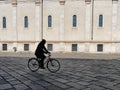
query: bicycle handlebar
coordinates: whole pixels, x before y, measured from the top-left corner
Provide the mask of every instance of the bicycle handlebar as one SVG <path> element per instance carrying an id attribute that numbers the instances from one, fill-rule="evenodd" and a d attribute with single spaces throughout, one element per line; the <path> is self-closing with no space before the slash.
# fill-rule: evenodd
<path id="1" fill-rule="evenodd" d="M 51 56 L 51 53 L 48 53 L 48 56 Z"/>

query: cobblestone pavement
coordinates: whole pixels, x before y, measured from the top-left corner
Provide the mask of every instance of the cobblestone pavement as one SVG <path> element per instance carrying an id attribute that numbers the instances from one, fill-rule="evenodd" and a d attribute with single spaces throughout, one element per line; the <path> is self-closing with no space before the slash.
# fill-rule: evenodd
<path id="1" fill-rule="evenodd" d="M 36 72 L 31 72 L 28 68 L 27 66 L 28 58 L 24 57 L 0 57 L 0 90 L 120 90 L 120 60 L 104 60 L 86 59 L 63 59 L 65 58 L 59 59 L 59 60 L 61 64 L 61 68 L 59 72 L 55 73 L 50 73 L 47 69 L 43 70 L 41 70 L 41 69 Z"/>

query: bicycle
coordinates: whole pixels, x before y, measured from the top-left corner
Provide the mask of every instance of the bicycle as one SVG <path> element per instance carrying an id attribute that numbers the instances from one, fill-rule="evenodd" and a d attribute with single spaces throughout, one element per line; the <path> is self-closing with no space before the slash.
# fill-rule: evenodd
<path id="1" fill-rule="evenodd" d="M 60 70 L 60 63 L 57 59 L 51 58 L 51 54 L 48 54 L 48 55 L 45 60 L 44 62 L 44 66 L 45 64 L 47 68 L 50 72 L 55 73 Z M 36 58 L 30 58 L 28 61 L 28 67 L 31 71 L 35 72 L 39 70 L 41 63 L 40 64 L 40 59 Z"/>

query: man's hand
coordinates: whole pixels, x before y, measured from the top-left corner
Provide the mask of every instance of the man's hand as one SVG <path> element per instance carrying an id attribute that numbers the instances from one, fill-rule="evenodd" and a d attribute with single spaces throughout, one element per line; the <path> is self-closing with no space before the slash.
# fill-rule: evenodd
<path id="1" fill-rule="evenodd" d="M 51 52 L 48 52 L 48 54 L 51 54 Z"/>

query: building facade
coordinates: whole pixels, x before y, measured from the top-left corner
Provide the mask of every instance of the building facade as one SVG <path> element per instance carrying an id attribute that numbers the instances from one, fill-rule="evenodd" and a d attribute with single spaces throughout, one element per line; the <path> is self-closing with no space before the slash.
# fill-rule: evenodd
<path id="1" fill-rule="evenodd" d="M 94 53 L 120 53 L 120 0 L 0 0 L 0 33 L 0 51 L 3 52 L 34 52 L 38 44 L 42 39 L 43 38 L 47 40 L 47 42 L 46 46 L 50 51 L 55 52 L 73 52 Z"/>

